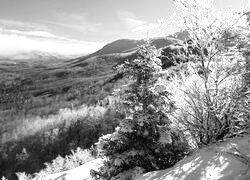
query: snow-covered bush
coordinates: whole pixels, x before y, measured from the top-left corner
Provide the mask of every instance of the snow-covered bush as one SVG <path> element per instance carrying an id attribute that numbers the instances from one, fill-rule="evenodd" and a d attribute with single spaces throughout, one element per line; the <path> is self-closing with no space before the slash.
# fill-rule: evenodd
<path id="1" fill-rule="evenodd" d="M 167 89 L 171 94 L 171 98 L 175 103 L 176 111 L 173 111 L 171 118 L 183 131 L 190 133 L 198 146 L 205 145 L 243 132 L 247 125 L 250 117 L 249 100 L 245 94 L 247 84 L 244 82 L 245 66 L 245 60 L 244 53 L 246 52 L 248 28 L 244 11 L 241 13 L 228 12 L 224 14 L 216 12 L 211 1 L 207 0 L 176 0 L 175 2 L 182 15 L 178 22 L 182 22 L 184 26 L 183 28 L 189 32 L 188 41 L 182 44 L 182 49 L 176 56 L 176 60 L 179 56 L 189 61 L 182 63 L 176 62 L 175 72 L 171 74 L 171 80 L 166 80 Z"/>

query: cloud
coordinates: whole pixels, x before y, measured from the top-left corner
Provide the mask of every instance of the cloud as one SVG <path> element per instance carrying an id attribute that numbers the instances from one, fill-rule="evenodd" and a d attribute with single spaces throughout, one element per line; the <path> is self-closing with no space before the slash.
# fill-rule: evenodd
<path id="1" fill-rule="evenodd" d="M 37 37 L 48 38 L 56 38 L 57 36 L 51 33 L 43 31 L 23 31 L 19 30 L 9 29 L 0 28 L 0 34 L 7 34 L 11 35 L 15 34 L 16 35 L 31 36 Z"/>
<path id="2" fill-rule="evenodd" d="M 51 30 L 56 30 L 63 31 L 64 28 L 79 32 L 98 32 L 101 28 L 102 24 L 100 23 L 95 23 L 90 21 L 90 16 L 86 13 L 72 13 L 61 11 L 59 11 L 54 14 L 54 17 L 52 17 L 53 21 L 47 21 L 41 20 L 40 23 L 29 22 L 25 22 L 11 19 L 1 19 L 0 17 L 0 28 L 9 29 L 13 29 L 23 31 L 27 31 L 36 32 L 39 36 L 43 35 L 47 36 L 49 34 L 45 34 L 42 32 L 47 32 L 51 34 Z"/>
<path id="3" fill-rule="evenodd" d="M 141 33 L 149 31 L 154 30 L 160 26 L 159 24 L 155 23 L 149 23 L 138 18 L 132 13 L 128 11 L 119 11 L 117 12 L 118 16 L 124 25 L 132 32 L 137 33 Z"/>
<path id="4" fill-rule="evenodd" d="M 40 31 L 35 31 L 27 32 L 15 30 L 6 30 L 0 29 L 0 55 L 4 56 L 6 55 L 10 55 L 22 52 L 27 52 L 35 50 L 61 54 L 63 55 L 86 54 L 93 52 L 99 49 L 104 45 L 103 43 L 83 41 L 75 40 L 57 36 L 46 32 Z"/>
<path id="5" fill-rule="evenodd" d="M 147 23 L 143 24 L 133 29 L 132 28 L 132 32 L 142 33 L 143 32 L 148 32 L 149 31 L 158 29 L 160 26 L 160 24 L 154 23 L 150 23 L 146 24 Z"/>
<path id="6" fill-rule="evenodd" d="M 102 25 L 101 23 L 94 23 L 89 20 L 89 15 L 86 13 L 72 13 L 60 11 L 60 12 L 55 13 L 55 16 L 57 20 L 57 22 L 47 21 L 47 23 L 66 28 L 71 29 L 75 31 L 84 32 L 98 32 L 100 29 Z"/>
<path id="7" fill-rule="evenodd" d="M 130 30 L 132 30 L 146 23 L 144 22 L 146 21 L 143 21 L 139 19 L 132 13 L 128 11 L 124 11 L 122 10 L 117 12 L 118 16 L 122 22 L 125 26 L 126 27 Z"/>
<path id="8" fill-rule="evenodd" d="M 57 36 L 51 33 L 46 32 L 42 31 L 29 31 L 31 32 L 26 32 L 27 35 L 40 37 L 44 37 L 53 38 L 57 37 Z"/>
<path id="9" fill-rule="evenodd" d="M 51 33 L 51 30 L 48 25 L 35 23 L 18 21 L 9 19 L 0 19 L 0 55 L 10 55 L 22 52 L 26 52 L 35 50 L 48 52 L 55 53 L 59 53 L 64 55 L 87 54 L 96 51 L 104 45 L 103 43 L 83 41 L 76 40 L 59 36 L 55 34 Z M 77 25 L 77 21 L 79 24 L 81 20 L 81 15 L 72 14 L 66 17 L 65 13 L 63 17 L 65 21 L 64 23 L 68 22 L 68 24 L 61 24 L 63 25 L 75 28 L 76 29 L 86 30 L 88 22 L 83 17 L 83 22 L 86 26 Z M 92 25 L 90 30 L 94 31 L 97 26 Z M 74 22 L 72 24 L 70 21 L 71 17 Z M 58 21 L 58 25 L 63 22 Z"/>
<path id="10" fill-rule="evenodd" d="M 30 22 L 26 22 L 20 21 L 9 19 L 0 19 L 0 27 L 4 28 L 5 29 L 11 29 L 26 30 L 33 31 L 37 30 L 41 31 L 45 30 L 43 31 L 49 31 L 49 30 L 48 26 L 44 25 L 45 24 L 41 24 Z"/>

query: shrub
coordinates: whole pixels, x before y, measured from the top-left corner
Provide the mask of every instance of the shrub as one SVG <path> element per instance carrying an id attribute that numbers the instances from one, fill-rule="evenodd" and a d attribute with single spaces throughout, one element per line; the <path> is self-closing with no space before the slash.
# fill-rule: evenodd
<path id="1" fill-rule="evenodd" d="M 78 167 L 81 165 L 94 159 L 94 158 L 88 150 L 84 150 L 78 147 L 75 151 L 71 151 L 71 154 L 64 157 L 64 158 L 61 156 L 60 155 L 55 158 L 51 163 L 45 163 L 45 168 L 38 172 L 33 175 L 27 174 L 23 172 L 20 172 L 16 173 L 18 177 L 18 179 L 22 180 L 43 179 L 50 174 L 53 174 L 68 170 Z"/>
<path id="2" fill-rule="evenodd" d="M 71 154 L 64 157 L 64 158 L 61 156 L 60 155 L 56 158 L 50 163 L 45 163 L 45 168 L 39 172 L 35 174 L 36 178 L 39 177 L 45 176 L 47 175 L 56 173 L 72 169 L 80 166 L 81 165 L 94 159 L 94 158 L 88 150 L 84 150 L 80 148 L 78 148 L 74 151 L 71 151 Z"/>
<path id="3" fill-rule="evenodd" d="M 99 137 L 105 134 L 113 132 L 118 123 L 118 119 L 120 118 L 121 114 L 110 108 L 109 109 L 98 106 L 83 106 L 78 109 L 62 109 L 58 115 L 51 116 L 47 118 L 38 118 L 36 122 L 27 121 L 27 126 L 19 126 L 19 129 L 24 129 L 25 127 L 30 131 L 25 134 L 18 134 L 19 137 L 0 146 L 0 176 L 6 176 L 9 180 L 14 178 L 9 178 L 8 174 L 14 175 L 15 172 L 24 172 L 32 174 L 35 173 L 44 168 L 44 163 L 49 162 L 54 159 L 59 155 L 65 159 L 72 149 L 76 149 L 76 147 L 80 147 L 86 149 L 91 147 L 96 141 L 97 143 Z M 57 168 L 68 168 L 66 167 L 61 167 L 65 164 L 64 159 L 61 165 Z M 35 126 L 35 123 L 40 125 L 40 127 Z M 56 161 L 57 163 L 60 159 L 59 157 Z M 39 122 L 44 119 L 44 122 Z M 65 163 L 70 166 L 70 163 Z"/>
<path id="4" fill-rule="evenodd" d="M 168 99 L 168 93 L 158 80 L 161 70 L 161 61 L 157 57 L 158 54 L 156 49 L 148 44 L 141 46 L 138 57 L 138 58 L 132 61 L 128 61 L 118 67 L 118 73 L 122 73 L 132 81 L 125 90 L 116 91 L 120 97 L 122 102 L 120 108 L 125 113 L 126 117 L 122 119 L 119 126 L 114 133 L 101 137 L 97 144 L 97 149 L 100 155 L 106 158 L 104 165 L 100 168 L 98 172 L 92 170 L 92 175 L 97 179 L 119 179 L 123 177 L 131 178 L 135 175 L 142 172 L 166 168 L 174 165 L 179 160 L 188 153 L 188 146 L 181 135 L 181 132 L 172 129 L 170 121 L 167 114 L 172 111 L 173 104 Z"/>
<path id="5" fill-rule="evenodd" d="M 186 132 L 190 133 L 198 146 L 204 145 L 236 135 L 243 132 L 247 125 L 250 116 L 249 112 L 249 98 L 245 96 L 246 84 L 244 81 L 245 67 L 245 59 L 244 54 L 247 35 L 244 29 L 246 29 L 246 24 L 244 13 L 231 13 L 224 15 L 217 15 L 210 1 L 186 0 L 175 0 L 176 4 L 183 14 L 183 22 L 190 38 L 189 43 L 183 43 L 182 47 L 184 51 L 179 51 L 175 56 L 179 56 L 190 61 L 188 62 L 179 64 L 171 75 L 171 80 L 166 82 L 168 85 L 168 91 L 172 93 L 172 99 L 175 103 L 177 110 L 172 113 L 172 119 Z"/>

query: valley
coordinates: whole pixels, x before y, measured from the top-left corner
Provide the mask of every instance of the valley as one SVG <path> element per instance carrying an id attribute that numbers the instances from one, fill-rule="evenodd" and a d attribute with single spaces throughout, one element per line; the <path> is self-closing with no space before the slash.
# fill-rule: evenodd
<path id="1" fill-rule="evenodd" d="M 43 166 L 43 163 L 55 158 L 58 154 L 65 155 L 69 153 L 68 144 L 75 139 L 78 135 L 70 135 L 68 131 L 72 131 L 79 128 L 89 127 L 85 122 L 88 118 L 100 120 L 96 117 L 89 117 L 88 113 L 91 113 L 91 107 L 95 109 L 109 109 L 105 103 L 99 103 L 112 93 L 114 89 L 122 84 L 122 75 L 116 74 L 113 68 L 127 60 L 134 60 L 137 56 L 137 48 L 144 41 L 128 40 L 120 40 L 109 44 L 98 51 L 89 55 L 72 59 L 64 58 L 47 57 L 42 60 L 38 59 L 0 59 L 0 74 L 1 78 L 0 87 L 0 110 L 1 124 L 0 131 L 1 137 L 0 148 L 3 154 L 0 156 L 4 159 L 4 153 L 9 154 L 6 160 L 0 161 L 0 167 L 4 168 L 4 174 L 13 171 L 21 171 L 26 168 L 26 172 L 34 173 Z M 112 110 L 104 115 L 104 121 L 107 121 L 100 130 L 90 128 L 90 130 L 98 134 L 90 134 L 71 147 L 73 149 L 79 146 L 85 148 L 90 146 L 89 141 L 85 142 L 89 137 L 95 139 L 90 141 L 91 144 L 97 140 L 99 133 L 108 132 L 112 132 L 113 124 L 117 124 L 117 120 L 111 117 L 122 116 L 119 112 Z M 152 44 L 160 48 L 180 41 L 172 37 L 152 39 Z M 21 153 L 24 147 L 30 153 L 30 157 L 19 165 L 15 166 L 10 169 L 10 164 L 15 162 L 15 154 Z M 42 142 L 48 135 L 51 136 L 50 131 L 59 130 L 62 128 L 66 128 L 62 133 L 53 135 L 55 139 L 60 138 L 54 142 L 48 141 Z M 30 164 L 40 168 L 34 168 L 26 167 L 34 157 L 39 162 Z M 52 151 L 52 147 L 54 152 L 41 159 L 40 155 L 44 154 L 47 151 Z M 47 143 L 44 145 L 35 145 L 38 147 L 33 149 L 36 142 Z M 81 125 L 75 126 L 73 125 L 78 122 L 79 117 L 81 120 Z M 57 144 L 63 142 L 59 150 Z M 39 146 L 44 152 L 36 150 Z M 82 107 L 82 105 L 89 106 L 90 108 Z M 84 134 L 90 132 L 86 129 Z M 65 120 L 68 125 L 64 126 Z M 28 143 L 24 142 L 30 139 Z M 14 156 L 10 154 L 14 152 Z M 6 165 L 5 161 L 9 161 Z"/>

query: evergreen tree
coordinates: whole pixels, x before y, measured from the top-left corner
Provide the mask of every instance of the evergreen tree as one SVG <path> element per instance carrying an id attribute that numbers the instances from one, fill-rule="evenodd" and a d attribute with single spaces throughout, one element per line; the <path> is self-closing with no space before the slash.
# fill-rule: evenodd
<path id="1" fill-rule="evenodd" d="M 157 58 L 158 54 L 157 49 L 148 43 L 147 43 L 139 48 L 138 58 L 132 61 L 127 61 L 118 67 L 118 73 L 122 73 L 132 81 L 128 86 L 128 89 L 123 92 L 120 91 L 120 95 L 122 104 L 122 108 L 125 113 L 125 118 L 121 120 L 120 125 L 113 134 L 106 135 L 100 138 L 97 147 L 100 155 L 106 157 L 104 164 L 99 170 L 99 172 L 93 171 L 92 174 L 97 179 L 120 179 L 121 177 L 129 179 L 134 175 L 139 173 L 171 167 L 179 160 L 188 153 L 188 146 L 178 131 L 174 131 L 171 127 L 171 123 L 167 115 L 174 110 L 174 105 L 168 98 L 169 94 L 166 90 L 165 86 L 160 83 L 159 79 L 162 69 L 161 59 Z"/>

